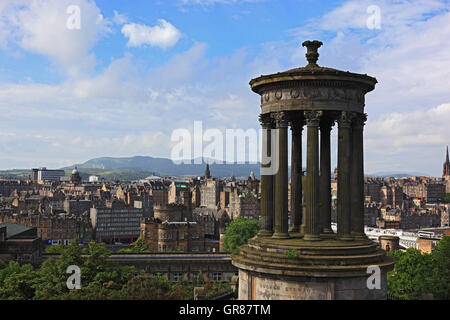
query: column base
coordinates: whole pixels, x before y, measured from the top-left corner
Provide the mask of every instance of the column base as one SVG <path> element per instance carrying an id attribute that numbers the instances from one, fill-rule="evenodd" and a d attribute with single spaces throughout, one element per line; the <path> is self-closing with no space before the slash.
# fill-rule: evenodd
<path id="1" fill-rule="evenodd" d="M 302 224 L 300 227 L 300 233 L 304 234 L 305 232 L 305 224 Z"/>
<path id="2" fill-rule="evenodd" d="M 325 240 L 328 239 L 336 239 L 336 234 L 332 233 L 321 233 L 320 235 L 321 239 Z"/>
<path id="3" fill-rule="evenodd" d="M 300 233 L 301 227 L 302 226 L 291 226 L 289 229 L 289 233 Z"/>
<path id="4" fill-rule="evenodd" d="M 334 234 L 334 233 L 331 228 L 324 228 L 322 233 L 325 234 Z"/>
<path id="5" fill-rule="evenodd" d="M 303 238 L 304 240 L 309 241 L 320 241 L 323 239 L 319 236 L 321 235 L 305 234 Z"/>
<path id="6" fill-rule="evenodd" d="M 272 238 L 277 239 L 286 239 L 290 238 L 289 234 L 288 233 L 284 233 L 276 232 L 272 235 Z"/>
<path id="7" fill-rule="evenodd" d="M 352 241 L 355 239 L 350 235 L 345 235 L 339 236 L 338 234 L 337 238 L 338 240 L 347 241 Z"/>
<path id="8" fill-rule="evenodd" d="M 262 230 L 256 235 L 259 237 L 271 237 L 273 234 L 274 233 L 268 230 Z"/>
<path id="9" fill-rule="evenodd" d="M 363 240 L 368 239 L 368 238 L 365 233 L 353 232 L 352 231 L 351 235 L 354 239 L 361 240 Z"/>
<path id="10" fill-rule="evenodd" d="M 304 300 L 387 300 L 387 272 L 384 267 L 380 275 L 380 288 L 371 290 L 367 288 L 367 276 L 336 277 L 335 275 L 329 275 L 324 272 L 325 276 L 320 277 L 308 276 L 299 277 L 285 276 L 281 276 L 265 273 L 257 273 L 250 270 L 243 269 L 244 265 L 239 265 L 239 271 L 238 300 Z"/>

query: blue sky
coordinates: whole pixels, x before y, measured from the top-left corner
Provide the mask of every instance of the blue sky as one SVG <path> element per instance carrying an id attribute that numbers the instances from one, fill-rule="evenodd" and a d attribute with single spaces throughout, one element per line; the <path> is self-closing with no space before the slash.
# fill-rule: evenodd
<path id="1" fill-rule="evenodd" d="M 60 167 L 102 156 L 123 156 L 144 155 L 169 157 L 173 144 L 169 139 L 176 128 L 192 129 L 194 121 L 201 120 L 205 128 L 227 128 L 258 129 L 259 98 L 249 89 L 248 82 L 254 77 L 305 65 L 304 50 L 300 45 L 304 40 L 319 39 L 325 43 L 320 52 L 319 64 L 375 76 L 379 82 L 375 91 L 366 96 L 366 111 L 369 116 L 365 133 L 365 168 L 368 173 L 383 171 L 411 171 L 440 175 L 446 145 L 450 143 L 450 40 L 450 2 L 442 0 L 393 1 L 233 0 L 184 0 L 162 1 L 134 0 L 1 0 L 0 5 L 0 122 L 0 169 L 27 168 L 39 166 Z M 80 29 L 69 30 L 66 25 L 68 17 L 67 8 L 73 4 L 80 8 Z M 380 24 L 378 29 L 368 28 L 367 21 L 372 13 L 371 6 L 380 9 Z"/>

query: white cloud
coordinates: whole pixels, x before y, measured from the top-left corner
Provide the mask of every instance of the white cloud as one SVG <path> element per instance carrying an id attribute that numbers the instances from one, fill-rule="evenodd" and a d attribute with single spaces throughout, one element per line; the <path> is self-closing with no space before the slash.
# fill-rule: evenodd
<path id="1" fill-rule="evenodd" d="M 380 7 L 381 29 L 389 29 L 393 38 L 416 22 L 422 21 L 433 14 L 448 10 L 448 5 L 445 1 L 435 0 L 402 0 L 398 1 L 382 0 L 374 2 L 373 0 L 347 0 L 343 4 L 328 12 L 320 17 L 311 19 L 306 26 L 299 27 L 290 31 L 296 33 L 305 34 L 310 33 L 314 29 L 316 34 L 325 31 L 345 32 L 351 30 L 355 32 L 359 30 L 366 32 L 366 37 L 371 37 L 367 25 L 368 19 L 372 16 L 373 12 L 368 9 L 372 6 Z"/>
<path id="2" fill-rule="evenodd" d="M 138 47 L 147 44 L 152 46 L 156 46 L 160 47 L 164 49 L 175 45 L 182 36 L 180 31 L 169 22 L 163 19 L 159 19 L 158 24 L 152 27 L 145 25 L 133 23 L 125 24 L 122 28 L 122 34 L 129 39 L 127 45 L 127 46 L 132 47 Z"/>
<path id="3" fill-rule="evenodd" d="M 90 52 L 94 45 L 104 34 L 110 31 L 109 26 L 110 22 L 102 16 L 100 10 L 93 1 L 87 0 L 22 0 L 17 1 L 8 1 L 0 7 L 0 30 L 0 44 L 4 48 L 10 45 L 16 45 L 28 51 L 48 56 L 53 62 L 62 67 L 72 76 L 77 76 L 84 71 L 89 71 L 95 64 L 95 56 Z M 67 13 L 68 6 L 78 6 L 80 15 L 80 29 L 71 29 L 67 28 L 67 22 L 71 15 Z"/>
<path id="4" fill-rule="evenodd" d="M 401 170 L 424 171 L 439 176 L 443 159 L 442 150 L 449 143 L 448 116 L 444 113 L 449 111 L 450 94 L 445 81 L 450 78 L 450 43 L 444 39 L 450 39 L 450 15 L 448 2 L 435 0 L 401 1 L 391 1 L 349 0 L 319 18 L 311 20 L 307 25 L 288 31 L 300 42 L 307 39 L 325 40 L 320 52 L 319 64 L 371 75 L 376 77 L 378 81 L 375 90 L 366 96 L 366 111 L 369 116 L 366 133 L 367 144 L 366 153 L 366 172 Z M 366 22 L 370 14 L 365 10 L 374 3 L 381 8 L 381 30 L 372 30 L 368 28 Z M 291 56 L 297 61 L 304 55 L 304 50 L 299 50 Z"/>
<path id="5" fill-rule="evenodd" d="M 444 147 L 449 144 L 450 130 L 450 103 L 446 103 L 430 109 L 422 109 L 411 112 L 393 112 L 385 115 L 378 119 L 369 120 L 366 127 L 365 136 L 365 149 L 371 157 L 366 157 L 366 166 L 369 172 L 398 170 L 409 171 L 416 171 L 439 175 L 441 174 L 441 166 L 444 160 Z"/>
<path id="6" fill-rule="evenodd" d="M 112 19 L 113 22 L 119 25 L 122 25 L 128 22 L 128 17 L 126 15 L 118 13 L 115 9 L 114 12 L 114 17 Z"/>
<path id="7" fill-rule="evenodd" d="M 206 128 L 258 128 L 259 97 L 250 90 L 248 82 L 251 78 L 306 64 L 305 51 L 298 43 L 311 37 L 331 37 L 320 50 L 319 64 L 374 75 L 379 81 L 375 90 L 367 96 L 366 111 L 369 115 L 365 133 L 366 143 L 365 155 L 367 172 L 399 170 L 420 171 L 440 174 L 443 157 L 443 146 L 449 143 L 448 119 L 450 97 L 445 80 L 450 78 L 450 44 L 441 40 L 450 38 L 449 13 L 441 12 L 430 19 L 431 13 L 441 10 L 441 1 L 411 3 L 407 1 L 380 2 L 382 13 L 382 30 L 368 30 L 365 25 L 366 12 L 365 7 L 369 2 L 346 1 L 343 8 L 313 22 L 318 33 L 305 32 L 305 28 L 295 30 L 292 41 L 267 42 L 256 48 L 242 48 L 229 55 L 211 58 L 207 56 L 208 45 L 198 42 L 186 51 L 171 56 L 163 65 L 150 69 L 144 68 L 134 56 L 127 54 L 122 58 L 114 60 L 97 75 L 82 75 L 54 85 L 39 84 L 31 81 L 20 84 L 0 84 L 0 125 L 9 136 L 0 136 L 1 159 L 0 166 L 8 168 L 7 162 L 23 163 L 25 158 L 43 165 L 55 159 L 62 159 L 60 166 L 82 161 L 97 156 L 119 156 L 143 154 L 167 157 L 170 153 L 170 144 L 167 138 L 175 128 L 191 128 L 194 120 L 203 120 Z M 180 31 L 164 33 L 163 22 L 152 27 L 128 23 L 121 29 L 131 46 L 151 45 L 166 48 L 176 44 L 181 36 Z M 6 41 L 21 44 L 25 33 L 32 39 L 27 50 L 46 54 L 67 67 L 75 64 L 59 59 L 65 56 L 64 49 L 45 49 L 48 42 L 39 30 L 34 33 L 28 28 L 16 29 L 15 23 Z M 96 38 L 85 35 L 90 41 L 84 40 L 72 49 L 79 53 L 73 57 L 86 62 Z M 112 21 L 117 24 L 126 23 L 123 16 L 117 13 Z M 99 13 L 93 6 L 92 17 Z M 99 30 L 107 32 L 108 24 Z M 334 18 L 335 26 L 327 19 Z M 362 17 L 354 17 L 357 11 Z M 129 34 L 123 32 L 126 25 Z"/>
<path id="8" fill-rule="evenodd" d="M 229 57 L 206 58 L 207 46 L 197 42 L 189 49 L 174 56 L 162 66 L 150 69 L 142 67 L 133 55 L 128 54 L 114 61 L 98 75 L 68 80 L 60 84 L 42 84 L 31 82 L 19 84 L 0 84 L 0 125 L 3 131 L 17 135 L 15 139 L 3 139 L 4 147 L 0 144 L 5 156 L 0 157 L 0 167 L 10 168 L 9 162 L 24 164 L 23 159 L 29 159 L 26 166 L 46 164 L 41 159 L 48 159 L 49 167 L 68 165 L 55 159 L 77 162 L 99 156 L 151 155 L 165 157 L 170 156 L 170 143 L 168 139 L 175 128 L 191 128 L 194 120 L 203 120 L 205 128 L 234 127 L 246 129 L 258 127 L 257 117 L 259 98 L 249 89 L 248 82 L 259 66 L 244 49 Z"/>

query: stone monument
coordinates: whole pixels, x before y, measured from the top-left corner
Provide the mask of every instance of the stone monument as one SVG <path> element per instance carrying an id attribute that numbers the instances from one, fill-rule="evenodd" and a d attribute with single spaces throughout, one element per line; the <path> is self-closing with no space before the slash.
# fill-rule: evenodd
<path id="1" fill-rule="evenodd" d="M 369 76 L 318 66 L 320 41 L 307 41 L 302 44 L 307 48 L 306 58 L 308 62 L 306 66 L 275 74 L 261 76 L 250 81 L 251 89 L 261 96 L 261 110 L 260 121 L 264 132 L 263 137 L 261 176 L 261 229 L 258 235 L 241 247 L 239 253 L 232 256 L 233 263 L 239 270 L 239 299 L 386 299 L 387 271 L 392 270 L 394 261 L 364 234 L 364 199 L 363 128 L 367 118 L 364 112 L 365 94 L 373 90 L 378 80 Z M 337 233 L 333 232 L 331 226 L 331 172 L 330 133 L 336 121 L 338 132 L 338 170 Z M 292 129 L 291 164 L 291 209 L 289 226 L 288 207 L 288 127 Z M 302 186 L 302 130 L 307 125 L 306 183 Z M 304 203 L 301 197 L 304 189 Z"/>

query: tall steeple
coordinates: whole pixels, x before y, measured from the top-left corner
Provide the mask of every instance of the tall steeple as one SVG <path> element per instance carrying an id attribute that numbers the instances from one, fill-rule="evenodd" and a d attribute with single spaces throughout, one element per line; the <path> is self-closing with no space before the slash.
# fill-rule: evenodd
<path id="1" fill-rule="evenodd" d="M 207 161 L 205 172 L 205 178 L 207 179 L 211 178 L 211 176 L 208 162 Z"/>
<path id="2" fill-rule="evenodd" d="M 449 158 L 449 154 L 448 147 L 447 145 L 446 159 L 446 163 L 449 163 L 450 162 Z"/>
<path id="3" fill-rule="evenodd" d="M 448 147 L 447 145 L 446 156 L 446 160 L 443 166 L 443 177 L 450 177 L 450 165 L 449 154 Z"/>

